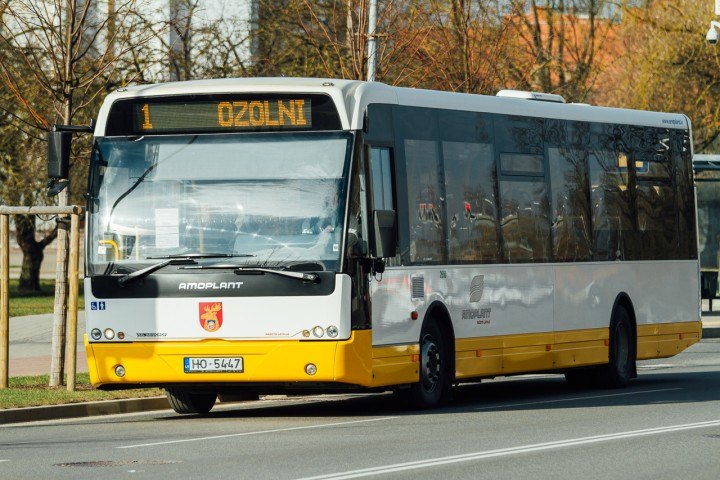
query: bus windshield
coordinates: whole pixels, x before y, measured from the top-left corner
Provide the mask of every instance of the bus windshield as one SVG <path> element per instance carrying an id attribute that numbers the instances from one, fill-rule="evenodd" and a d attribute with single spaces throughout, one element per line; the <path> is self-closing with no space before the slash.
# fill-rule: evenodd
<path id="1" fill-rule="evenodd" d="M 136 270 L 157 262 L 158 257 L 189 255 L 194 256 L 234 256 L 232 264 L 273 267 L 287 267 L 306 263 L 316 270 L 334 270 L 339 267 L 347 174 L 352 135 L 344 132 L 275 133 L 98 138 L 95 143 L 90 178 L 88 273 L 94 275 Z M 214 262 L 228 263 L 228 259 L 212 258 Z"/>

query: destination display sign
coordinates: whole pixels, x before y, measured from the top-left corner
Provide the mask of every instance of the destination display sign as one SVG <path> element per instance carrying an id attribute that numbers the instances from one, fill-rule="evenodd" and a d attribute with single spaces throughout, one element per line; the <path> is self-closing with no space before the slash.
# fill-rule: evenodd
<path id="1" fill-rule="evenodd" d="M 135 126 L 138 131 L 150 132 L 188 128 L 206 128 L 214 130 L 223 129 L 231 130 L 254 129 L 258 127 L 312 128 L 312 117 L 311 113 L 312 101 L 308 98 L 293 99 L 243 100 L 188 103 L 138 103 L 134 105 Z"/>
<path id="2" fill-rule="evenodd" d="M 248 95 L 243 94 L 182 97 L 151 97 L 144 99 L 123 100 L 114 103 L 109 116 L 106 135 L 138 135 L 196 133 L 212 133 L 254 131 L 333 130 L 341 129 L 339 118 L 331 98 L 325 95 L 289 95 L 285 94 L 273 95 L 266 94 Z"/>

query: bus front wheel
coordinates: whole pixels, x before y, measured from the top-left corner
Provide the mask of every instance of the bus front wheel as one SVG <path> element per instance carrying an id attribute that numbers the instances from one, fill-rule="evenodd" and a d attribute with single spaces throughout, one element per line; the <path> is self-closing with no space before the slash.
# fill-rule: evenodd
<path id="1" fill-rule="evenodd" d="M 415 408 L 430 408 L 439 404 L 445 393 L 451 386 L 449 352 L 446 340 L 440 327 L 435 321 L 429 320 L 423 326 L 420 338 L 419 381 L 406 390 L 399 391 L 405 401 Z"/>
<path id="2" fill-rule="evenodd" d="M 216 401 L 217 395 L 213 393 L 199 393 L 189 392 L 183 389 L 171 388 L 167 388 L 166 395 L 170 405 L 176 413 L 183 414 L 201 414 L 208 413 L 213 407 Z"/>

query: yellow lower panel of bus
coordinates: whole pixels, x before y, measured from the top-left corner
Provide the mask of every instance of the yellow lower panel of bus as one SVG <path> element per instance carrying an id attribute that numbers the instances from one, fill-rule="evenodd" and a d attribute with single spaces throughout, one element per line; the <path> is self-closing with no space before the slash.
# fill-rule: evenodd
<path id="1" fill-rule="evenodd" d="M 270 341 L 253 341 L 235 342 L 216 340 L 195 342 L 89 343 L 85 337 L 91 383 L 95 386 L 122 383 L 135 384 L 150 383 L 217 382 L 338 382 L 370 387 L 377 387 L 417 382 L 419 377 L 419 346 L 415 344 L 377 347 L 372 348 L 372 331 L 354 331 L 349 340 L 332 342 Z M 607 363 L 609 354 L 607 328 L 456 340 L 456 377 L 460 379 L 562 369 Z M 661 358 L 675 355 L 698 341 L 701 336 L 701 322 L 683 322 L 670 324 L 646 325 L 638 327 L 637 359 Z M 184 373 L 183 359 L 190 356 L 243 356 L 244 373 Z M 314 363 L 319 371 L 313 376 L 305 374 L 305 365 Z M 114 370 L 116 365 L 123 365 L 127 373 L 121 378 L 116 376 Z"/>
<path id="2" fill-rule="evenodd" d="M 461 339 L 456 341 L 456 375 L 457 379 L 551 370 L 561 370 L 569 368 L 605 364 L 609 358 L 609 329 L 605 328 L 532 334 L 525 334 L 491 337 L 476 339 Z M 663 358 L 676 355 L 700 340 L 702 327 L 700 322 L 681 322 L 639 326 L 637 332 L 637 359 Z"/>
<path id="3" fill-rule="evenodd" d="M 416 383 L 419 379 L 419 344 L 412 345 L 401 345 L 378 347 L 372 348 L 372 367 L 373 371 L 372 386 L 375 387 Z"/>
<path id="4" fill-rule="evenodd" d="M 642 325 L 638 327 L 638 350 L 637 355 L 638 359 L 664 358 L 674 356 L 700 340 L 702 332 L 702 322 L 683 322 L 681 323 L 646 325 Z"/>
<path id="5" fill-rule="evenodd" d="M 608 334 L 608 329 L 594 329 L 565 332 L 511 335 L 476 339 L 461 339 L 456 342 L 456 378 L 467 378 L 513 374 L 526 372 L 541 371 L 604 363 L 608 361 L 608 348 L 605 344 Z"/>
<path id="6" fill-rule="evenodd" d="M 371 331 L 354 331 L 348 341 L 251 341 L 235 342 L 223 340 L 119 343 L 89 343 L 86 335 L 85 340 L 91 383 L 95 386 L 106 384 L 180 383 L 235 382 L 337 382 L 368 386 L 372 385 L 371 344 Z M 239 357 L 243 358 L 244 371 L 240 373 L 184 373 L 184 357 Z M 317 366 L 317 374 L 310 376 L 305 371 L 305 367 L 309 362 Z M 116 376 L 114 372 L 117 365 L 124 365 L 126 374 L 122 377 Z"/>

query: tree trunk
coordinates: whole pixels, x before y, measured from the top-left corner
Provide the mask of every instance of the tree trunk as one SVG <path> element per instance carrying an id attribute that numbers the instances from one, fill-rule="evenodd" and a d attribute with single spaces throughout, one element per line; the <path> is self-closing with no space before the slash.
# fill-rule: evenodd
<path id="1" fill-rule="evenodd" d="M 20 215 L 15 217 L 16 240 L 23 253 L 23 258 L 19 283 L 19 289 L 22 291 L 40 291 L 40 269 L 42 261 L 44 257 L 44 248 L 56 237 L 56 229 L 46 237 L 39 241 L 35 240 L 35 215 Z"/>
<path id="2" fill-rule="evenodd" d="M 40 281 L 39 283 L 41 266 L 44 256 L 43 250 L 37 243 L 28 250 L 23 252 L 23 256 L 21 272 L 19 282 L 19 291 L 40 291 Z"/>

